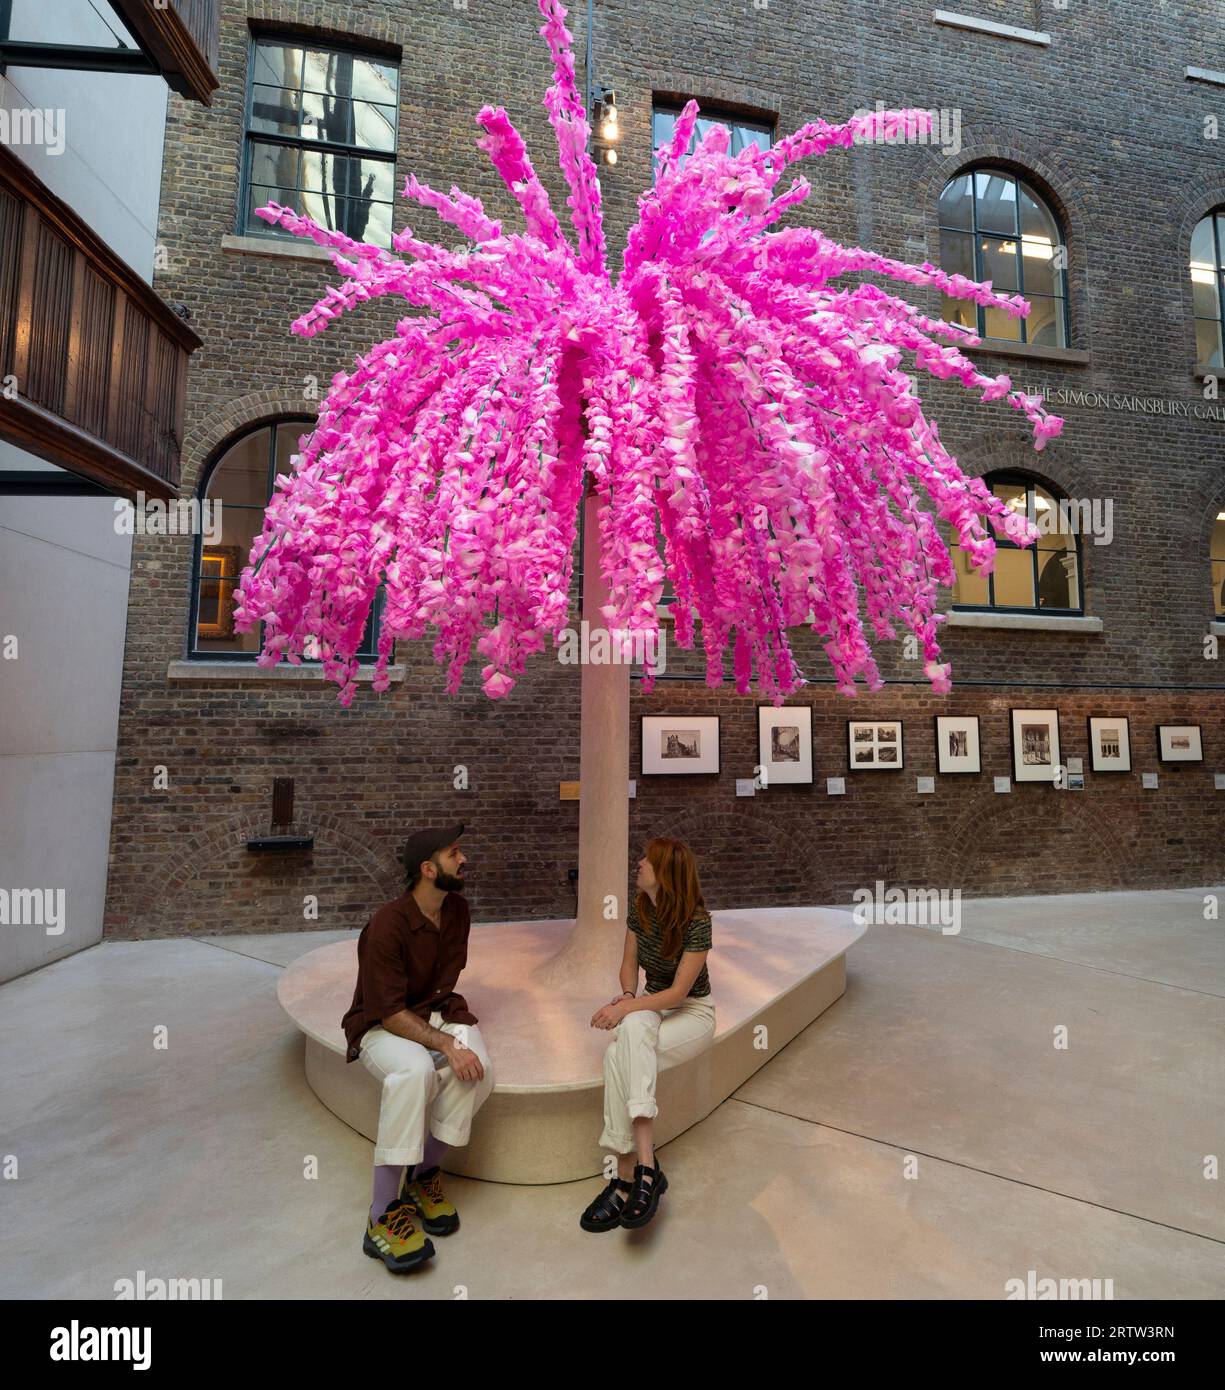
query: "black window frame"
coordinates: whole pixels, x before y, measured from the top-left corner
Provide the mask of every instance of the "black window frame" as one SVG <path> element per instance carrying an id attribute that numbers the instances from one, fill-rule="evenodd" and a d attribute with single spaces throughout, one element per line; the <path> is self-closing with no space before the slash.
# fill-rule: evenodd
<path id="1" fill-rule="evenodd" d="M 273 495 L 276 472 L 278 430 L 283 427 L 293 429 L 300 435 L 310 433 L 317 424 L 315 417 L 279 416 L 258 422 L 227 438 L 203 472 L 195 493 L 202 507 L 215 474 L 233 450 L 243 441 L 265 430 L 269 432 L 267 493 L 270 501 Z M 204 540 L 201 530 L 197 529 L 193 542 L 186 659 L 190 662 L 239 662 L 255 666 L 263 646 L 263 622 L 259 631 L 259 645 L 255 651 L 217 650 L 197 650 L 201 572 Z M 373 664 L 377 659 L 377 645 L 384 603 L 383 589 L 380 585 L 372 605 L 361 647 L 355 655 L 360 665 Z M 322 659 L 302 656 L 302 666 L 322 667 Z M 234 509 L 263 510 L 259 508 L 230 504 Z"/>
<path id="2" fill-rule="evenodd" d="M 332 39 L 325 41 L 295 33 L 261 29 L 250 33 L 249 39 L 238 202 L 235 223 L 236 234 L 246 237 L 264 237 L 279 243 L 299 241 L 294 234 L 261 221 L 258 230 L 246 225 L 254 149 L 257 144 L 271 144 L 299 150 L 327 153 L 346 158 L 385 163 L 391 167 L 391 197 L 387 204 L 389 211 L 389 238 L 385 249 L 393 250 L 390 238 L 394 231 L 395 195 L 401 101 L 401 59 L 356 42 L 348 43 Z M 339 53 L 394 67 L 396 72 L 394 148 L 389 152 L 370 149 L 365 146 L 287 136 L 251 130 L 255 89 L 256 55 L 261 44 L 300 48 L 306 50 Z M 294 210 L 302 214 L 303 209 L 298 205 Z"/>
<path id="3" fill-rule="evenodd" d="M 952 611 L 1040 616 L 1084 616 L 1084 586 L 1083 549 L 1079 529 L 1072 531 L 1076 564 L 1076 589 L 1079 602 L 1076 607 L 1062 608 L 1040 605 L 1038 601 L 1040 595 L 1039 546 L 1037 540 L 1027 547 L 1018 546 L 992 525 L 990 529 L 996 548 L 1007 550 L 1028 550 L 1031 556 L 1033 589 L 1036 604 L 1027 607 L 995 603 L 995 570 L 984 576 L 988 585 L 988 604 L 952 602 Z M 989 488 L 999 485 L 1024 486 L 1026 490 L 1026 516 L 1037 512 L 1032 495 L 1039 487 L 1048 494 L 1056 506 L 1069 500 L 1044 480 L 1028 473 L 1013 470 L 992 472 L 983 476 L 982 481 Z M 955 543 L 951 549 L 961 550 Z"/>
<path id="4" fill-rule="evenodd" d="M 1225 370 L 1225 256 L 1222 244 L 1221 223 L 1225 218 L 1225 203 L 1215 207 L 1198 219 L 1192 231 L 1192 243 L 1199 226 L 1205 221 L 1211 222 L 1214 254 L 1214 273 L 1217 296 L 1218 317 L 1214 320 L 1205 319 L 1195 312 L 1194 285 L 1192 280 L 1192 313 L 1193 327 L 1200 322 L 1215 322 L 1218 330 L 1218 351 L 1221 361 L 1216 363 L 1207 363 L 1199 359 L 1197 334 L 1196 361 L 1196 370 L 1212 373 L 1219 373 Z M 1192 262 L 1188 250 L 1188 275 L 1192 274 Z"/>
<path id="5" fill-rule="evenodd" d="M 1062 220 L 1043 192 L 1014 169 L 985 161 L 959 170 L 942 185 L 937 201 L 937 234 L 941 241 L 944 232 L 971 236 L 974 259 L 974 274 L 970 278 L 980 282 L 989 278 L 984 269 L 983 238 L 999 241 L 1012 240 L 1017 244 L 1017 289 L 998 291 L 1030 299 L 1025 290 L 1024 239 L 1020 222 L 1020 197 L 1015 198 L 1015 232 L 1011 235 L 979 227 L 977 176 L 983 174 L 1012 180 L 1020 193 L 1022 187 L 1032 200 L 1044 209 L 1054 224 L 1059 238 L 1057 249 L 1064 252 L 1064 264 L 1058 268 L 1062 293 L 1058 298 L 1062 308 L 1063 344 L 1030 343 L 1028 317 L 1017 318 L 1021 336 L 1017 339 L 996 337 L 985 332 L 987 306 L 974 303 L 976 334 L 986 342 L 1030 346 L 1040 350 L 1052 347 L 1058 350 L 1070 349 L 1072 345 L 1068 279 L 1068 248 L 1066 232 Z M 946 191 L 957 179 L 969 176 L 971 183 L 971 229 L 947 225 L 942 221 L 941 206 Z M 1046 291 L 1041 291 L 1041 298 L 1057 298 Z M 960 306 L 968 303 L 964 300 L 955 300 Z M 947 270 L 940 255 L 941 268 Z"/>

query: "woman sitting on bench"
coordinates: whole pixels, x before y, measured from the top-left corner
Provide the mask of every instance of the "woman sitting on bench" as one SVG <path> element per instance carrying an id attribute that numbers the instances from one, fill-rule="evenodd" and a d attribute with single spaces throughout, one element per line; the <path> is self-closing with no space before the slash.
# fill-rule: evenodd
<path id="1" fill-rule="evenodd" d="M 617 1032 L 605 1055 L 604 1130 L 598 1142 L 618 1154 L 618 1174 L 581 1215 L 581 1229 L 596 1232 L 618 1227 L 637 1228 L 650 1222 L 669 1183 L 655 1161 L 653 1142 L 656 1080 L 660 1059 L 674 1063 L 702 1052 L 715 1034 L 715 1013 L 705 959 L 712 945 L 712 918 L 703 901 L 694 854 L 682 840 L 658 837 L 650 841 L 638 866 L 635 898 L 629 912 L 620 980 L 622 993 L 595 1013 L 590 1025 Z M 645 971 L 646 991 L 638 997 L 639 970 Z"/>

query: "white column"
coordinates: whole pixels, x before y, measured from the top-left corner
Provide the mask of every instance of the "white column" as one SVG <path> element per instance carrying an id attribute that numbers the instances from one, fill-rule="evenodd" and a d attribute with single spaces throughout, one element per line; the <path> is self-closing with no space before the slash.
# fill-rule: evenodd
<path id="1" fill-rule="evenodd" d="M 577 914 L 574 930 L 562 950 L 540 969 L 538 979 L 554 988 L 579 983 L 613 997 L 623 945 L 630 884 L 627 877 L 628 849 L 629 707 L 630 669 L 628 662 L 581 665 L 579 836 Z M 590 636 L 607 625 L 600 609 L 609 599 L 601 566 L 597 495 L 590 487 L 584 498 L 583 615 Z M 605 903 L 612 898 L 615 916 L 605 917 Z"/>

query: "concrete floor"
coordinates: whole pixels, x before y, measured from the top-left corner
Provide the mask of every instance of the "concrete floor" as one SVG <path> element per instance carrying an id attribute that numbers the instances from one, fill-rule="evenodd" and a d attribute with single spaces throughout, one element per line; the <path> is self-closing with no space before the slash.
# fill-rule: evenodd
<path id="1" fill-rule="evenodd" d="M 1225 924 L 1203 918 L 1204 889 L 965 901 L 960 935 L 919 927 L 874 926 L 848 955 L 848 992 L 706 1120 L 660 1151 L 672 1187 L 650 1228 L 591 1237 L 576 1222 L 599 1182 L 524 1188 L 448 1179 L 463 1225 L 421 1272 L 397 1278 L 360 1252 L 372 1147 L 319 1104 L 302 1077 L 302 1043 L 273 997 L 281 966 L 344 932 L 104 943 L 0 987 L 0 1165 L 16 1154 L 18 1179 L 0 1182 L 0 1297 L 112 1298 L 119 1278 L 220 1278 L 224 1297 L 357 1298 L 578 1298 L 1003 1298 L 1008 1278 L 1112 1278 L 1115 1299 L 1225 1297 L 1225 1209 L 1221 1181 L 1204 1177 L 1205 1156 L 1225 1149 Z"/>

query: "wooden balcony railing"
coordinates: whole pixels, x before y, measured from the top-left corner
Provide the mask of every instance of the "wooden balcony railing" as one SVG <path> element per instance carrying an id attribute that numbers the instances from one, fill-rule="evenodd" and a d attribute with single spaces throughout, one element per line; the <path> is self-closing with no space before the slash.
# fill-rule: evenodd
<path id="1" fill-rule="evenodd" d="M 142 48 L 158 66 L 169 86 L 184 97 L 210 105 L 212 92 L 218 88 L 219 20 L 219 0 L 171 0 L 166 4 L 157 4 L 152 0 L 111 0 L 113 7 Z"/>
<path id="2" fill-rule="evenodd" d="M 0 438 L 122 495 L 170 498 L 178 493 L 186 376 L 189 357 L 202 342 L 191 328 L 8 148 L 0 144 Z"/>

